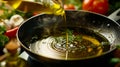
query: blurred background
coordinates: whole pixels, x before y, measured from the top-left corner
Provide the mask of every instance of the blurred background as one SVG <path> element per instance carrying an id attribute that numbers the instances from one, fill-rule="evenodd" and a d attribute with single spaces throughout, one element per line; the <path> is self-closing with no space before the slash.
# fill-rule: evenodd
<path id="1" fill-rule="evenodd" d="M 17 14 L 21 15 L 20 19 L 21 17 L 20 21 L 21 21 L 21 19 L 23 20 L 22 21 L 28 18 L 37 14 L 41 13 L 42 11 L 39 10 L 48 11 L 53 11 L 51 10 L 48 9 L 48 10 L 44 7 L 41 6 L 41 9 L 39 6 L 41 5 L 37 4 L 32 3 L 34 4 L 32 4 L 28 3 L 26 7 L 25 4 L 26 6 L 26 2 L 21 2 L 24 0 L 0 0 L 0 56 L 4 54 L 3 51 L 3 47 L 4 49 L 5 44 L 9 42 L 12 37 L 13 39 L 16 35 L 16 31 L 19 29 L 15 27 L 17 27 L 20 25 L 16 26 L 13 26 L 16 24 L 18 23 L 12 23 L 15 24 L 14 25 L 10 24 L 9 22 L 7 23 L 6 23 L 6 19 L 8 21 L 10 20 L 12 16 Z M 85 10 L 95 12 L 103 15 L 108 16 L 116 10 L 120 8 L 120 0 L 62 0 L 63 2 L 63 6 L 65 10 Z M 115 53 L 115 57 L 117 58 L 112 58 L 111 60 L 111 64 L 112 63 L 114 64 L 119 63 L 119 65 L 120 65 L 119 61 L 120 63 L 120 46 L 118 46 L 118 48 Z M 14 9 L 8 7 L 8 5 L 1 4 L 2 1 L 9 1 L 8 3 L 16 10 L 12 10 Z M 39 2 L 39 0 L 38 0 L 26 0 L 24 1 Z M 2 25 L 4 26 L 3 24 L 4 22 L 8 25 L 7 26 L 5 25 L 6 28 L 3 28 Z M 56 6 L 53 6 L 53 8 L 56 8 Z M 21 11 L 17 10 L 19 9 L 23 11 Z M 120 15 L 120 11 L 119 14 L 117 15 Z M 117 21 L 120 22 L 120 20 Z M 9 30 L 13 29 L 12 30 L 12 31 Z M 7 6 L 8 8 L 5 7 Z M 22 17 L 23 17 L 22 19 L 21 16 Z M 37 12 L 38 11 L 40 12 Z M 4 35 L 6 36 L 3 36 Z"/>
<path id="2" fill-rule="evenodd" d="M 87 7 L 91 8 L 89 7 L 97 7 L 104 6 L 105 8 L 105 6 L 107 3 L 107 2 L 101 5 L 102 4 L 97 5 L 93 5 L 92 6 L 91 1 L 95 1 L 94 2 L 97 0 L 63 0 L 65 1 L 64 4 L 66 4 L 70 3 L 75 5 L 76 6 L 78 7 L 76 8 L 80 10 L 84 8 L 82 8 L 83 4 L 84 6 L 83 1 L 89 1 L 86 3 L 90 5 Z M 108 10 L 107 15 L 112 13 L 114 11 L 118 9 L 119 7 L 120 9 L 120 0 L 108 0 L 108 6 Z M 107 1 L 105 0 L 98 0 L 99 2 L 102 1 Z M 106 8 L 106 9 L 107 9 L 107 8 Z"/>

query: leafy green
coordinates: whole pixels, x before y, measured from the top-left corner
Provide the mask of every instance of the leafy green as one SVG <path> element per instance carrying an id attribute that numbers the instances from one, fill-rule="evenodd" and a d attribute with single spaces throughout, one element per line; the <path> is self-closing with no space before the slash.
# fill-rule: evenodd
<path id="1" fill-rule="evenodd" d="M 7 36 L 0 34 L 0 46 L 4 46 L 9 40 L 9 38 Z"/>
<path id="2" fill-rule="evenodd" d="M 16 14 L 18 14 L 22 16 L 23 18 L 25 15 L 25 13 L 19 10 L 12 10 L 10 13 L 9 10 L 4 10 L 4 12 L 0 17 L 0 18 L 5 19 L 10 19 L 11 17 L 12 16 Z"/>
<path id="3" fill-rule="evenodd" d="M 7 29 L 3 26 L 0 26 L 0 46 L 4 46 L 9 40 L 10 39 L 6 36 L 4 34 L 6 30 Z"/>
<path id="4" fill-rule="evenodd" d="M 5 4 L 3 2 L 0 6 L 0 10 L 3 10 L 4 11 L 2 15 L 0 15 L 0 18 L 5 19 L 10 19 L 11 17 L 12 16 L 16 14 L 18 14 L 22 16 L 23 17 L 25 17 L 26 13 L 17 9 L 9 10 L 11 9 L 6 8 Z"/>
<path id="5" fill-rule="evenodd" d="M 0 26 L 0 34 L 3 34 L 6 30 L 6 29 L 4 26 Z"/>
<path id="6" fill-rule="evenodd" d="M 1 3 L 0 8 L 0 9 L 4 10 L 8 10 L 8 8 L 6 8 L 5 3 Z"/>

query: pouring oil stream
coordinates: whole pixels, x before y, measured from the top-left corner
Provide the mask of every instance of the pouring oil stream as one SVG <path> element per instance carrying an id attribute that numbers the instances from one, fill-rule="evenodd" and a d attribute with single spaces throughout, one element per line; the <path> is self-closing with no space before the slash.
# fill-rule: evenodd
<path id="1" fill-rule="evenodd" d="M 53 14 L 57 15 L 61 15 L 65 23 L 66 24 L 67 24 L 66 21 L 65 9 L 64 11 L 62 0 L 44 0 L 43 3 L 44 4 L 46 5 L 44 6 L 50 7 L 51 10 L 53 10 Z M 66 35 L 66 46 L 65 44 L 66 47 L 65 60 L 69 59 L 68 58 L 68 44 L 69 46 L 68 42 L 69 38 L 68 40 L 68 33 L 67 30 L 65 35 Z M 48 11 L 47 13 L 49 13 Z M 65 28 L 67 29 L 67 27 Z M 42 1 L 43 0 L 41 0 L 41 1 Z M 50 13 L 51 13 L 51 12 L 50 11 Z"/>

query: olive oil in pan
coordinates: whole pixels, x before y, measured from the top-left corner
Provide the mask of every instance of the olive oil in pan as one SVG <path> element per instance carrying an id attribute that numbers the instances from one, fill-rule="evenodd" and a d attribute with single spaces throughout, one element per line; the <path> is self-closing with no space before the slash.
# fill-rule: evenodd
<path id="1" fill-rule="evenodd" d="M 91 30 L 90 30 L 83 28 L 70 28 L 66 29 L 62 28 L 61 27 L 62 31 L 60 30 L 61 33 L 59 34 L 54 34 L 46 38 L 44 38 L 41 40 L 38 39 L 38 40 L 32 43 L 30 43 L 30 50 L 42 56 L 43 56 L 56 59 L 69 60 L 80 59 L 92 56 L 96 56 L 100 55 L 104 52 L 108 51 L 110 49 L 110 45 L 108 40 L 105 37 L 98 33 Z"/>

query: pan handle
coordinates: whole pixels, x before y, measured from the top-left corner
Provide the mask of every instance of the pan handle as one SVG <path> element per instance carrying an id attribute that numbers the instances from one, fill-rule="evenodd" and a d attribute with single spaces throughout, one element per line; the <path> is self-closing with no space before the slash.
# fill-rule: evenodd
<path id="1" fill-rule="evenodd" d="M 118 9 L 108 16 L 108 18 L 112 19 L 116 21 L 120 20 L 120 8 Z"/>

